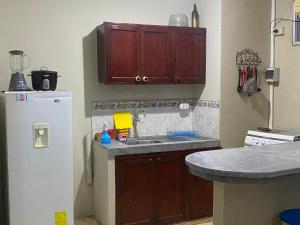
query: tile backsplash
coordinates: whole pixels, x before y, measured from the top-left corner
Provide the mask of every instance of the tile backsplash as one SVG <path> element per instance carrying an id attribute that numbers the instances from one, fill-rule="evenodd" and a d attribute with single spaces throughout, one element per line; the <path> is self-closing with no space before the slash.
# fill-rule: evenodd
<path id="1" fill-rule="evenodd" d="M 179 107 L 180 102 L 181 103 L 188 103 L 192 106 L 194 106 L 198 103 L 196 99 L 184 99 L 180 100 L 157 100 L 137 101 L 121 101 L 95 102 L 91 105 L 93 110 L 102 109 L 108 109 L 112 110 L 116 109 L 120 109 L 149 108 L 153 108 L 174 107 Z"/>
<path id="2" fill-rule="evenodd" d="M 99 102 L 94 102 L 92 105 L 92 135 L 102 130 L 104 121 L 108 123 L 109 128 L 113 128 L 113 118 L 112 116 L 114 112 L 123 111 L 128 111 L 133 114 L 135 110 L 139 112 L 139 116 L 140 122 L 137 123 L 137 127 L 138 135 L 141 136 L 166 135 L 167 131 L 174 130 L 195 130 L 199 132 L 201 136 L 215 137 L 219 138 L 219 113 L 220 103 L 216 101 L 207 101 L 192 99 L 181 99 L 177 100 L 159 100 L 137 101 L 121 101 Z M 190 103 L 190 108 L 186 110 L 179 109 L 180 103 Z"/>

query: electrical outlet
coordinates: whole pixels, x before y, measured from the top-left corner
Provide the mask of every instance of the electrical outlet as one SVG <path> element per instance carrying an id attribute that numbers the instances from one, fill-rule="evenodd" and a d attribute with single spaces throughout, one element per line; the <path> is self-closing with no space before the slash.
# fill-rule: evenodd
<path id="1" fill-rule="evenodd" d="M 275 29 L 274 28 L 274 32 L 275 36 L 284 36 L 285 34 L 285 27 L 280 27 Z"/>
<path id="2" fill-rule="evenodd" d="M 189 103 L 180 103 L 179 107 L 182 111 L 183 110 L 189 109 L 190 106 Z"/>

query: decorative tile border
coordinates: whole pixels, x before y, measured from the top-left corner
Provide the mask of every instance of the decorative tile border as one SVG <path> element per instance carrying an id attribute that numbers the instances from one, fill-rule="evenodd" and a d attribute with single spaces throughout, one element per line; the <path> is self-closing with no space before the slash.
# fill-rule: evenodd
<path id="1" fill-rule="evenodd" d="M 220 108 L 220 102 L 218 101 L 200 100 L 198 100 L 197 105 L 197 106 L 201 107 L 216 108 Z"/>
<path id="2" fill-rule="evenodd" d="M 171 107 L 179 107 L 179 104 L 184 103 L 189 103 L 191 107 L 197 106 L 201 107 L 218 108 L 220 107 L 220 102 L 216 101 L 211 101 L 192 99 L 178 99 L 176 100 L 153 100 L 131 101 L 107 101 L 93 102 L 92 105 L 92 110 L 103 109 L 118 109 L 139 108 L 150 108 Z"/>

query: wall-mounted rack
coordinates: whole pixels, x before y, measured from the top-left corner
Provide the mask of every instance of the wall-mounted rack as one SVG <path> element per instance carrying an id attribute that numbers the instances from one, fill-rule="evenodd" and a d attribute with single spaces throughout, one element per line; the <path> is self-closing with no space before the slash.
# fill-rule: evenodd
<path id="1" fill-rule="evenodd" d="M 236 57 L 236 65 L 239 66 L 260 66 L 262 61 L 263 60 L 259 57 L 258 52 L 254 52 L 253 50 L 247 48 L 239 52 L 237 52 Z"/>
<path id="2" fill-rule="evenodd" d="M 258 80 L 258 72 L 257 67 L 261 65 L 262 61 L 257 52 L 255 52 L 252 50 L 248 48 L 245 49 L 237 52 L 236 57 L 236 65 L 238 68 L 238 76 L 239 78 L 237 91 L 241 94 L 243 94 L 247 96 L 250 96 L 262 90 L 257 86 Z"/>

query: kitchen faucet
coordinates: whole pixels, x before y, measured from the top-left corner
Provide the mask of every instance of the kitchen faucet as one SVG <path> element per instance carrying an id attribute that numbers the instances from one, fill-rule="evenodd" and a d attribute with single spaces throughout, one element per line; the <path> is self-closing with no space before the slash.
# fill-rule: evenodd
<path id="1" fill-rule="evenodd" d="M 144 110 L 137 110 L 135 107 L 133 114 L 133 126 L 134 136 L 132 137 L 137 138 L 139 138 L 137 127 L 137 124 L 141 122 L 140 118 L 139 117 L 139 116 L 142 112 L 145 118 L 145 115 L 146 117 L 145 112 Z"/>

